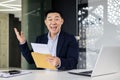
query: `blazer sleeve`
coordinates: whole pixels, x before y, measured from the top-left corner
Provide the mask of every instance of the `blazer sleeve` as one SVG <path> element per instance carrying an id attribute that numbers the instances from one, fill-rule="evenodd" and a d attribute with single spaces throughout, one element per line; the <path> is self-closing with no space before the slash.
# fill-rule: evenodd
<path id="1" fill-rule="evenodd" d="M 20 45 L 19 46 L 22 53 L 22 54 L 25 58 L 29 64 L 33 64 L 34 62 L 33 58 L 32 57 L 31 52 L 33 52 L 33 50 L 30 50 L 29 46 L 28 45 L 27 40 L 24 44 Z M 47 40 L 47 34 L 43 34 L 45 35 L 38 36 L 36 39 L 35 43 L 47 43 L 48 38 Z"/>
<path id="2" fill-rule="evenodd" d="M 26 41 L 24 44 L 20 45 L 19 46 L 22 53 L 22 54 L 25 58 L 29 64 L 33 64 L 34 63 L 31 53 L 33 50 L 30 50 Z"/>

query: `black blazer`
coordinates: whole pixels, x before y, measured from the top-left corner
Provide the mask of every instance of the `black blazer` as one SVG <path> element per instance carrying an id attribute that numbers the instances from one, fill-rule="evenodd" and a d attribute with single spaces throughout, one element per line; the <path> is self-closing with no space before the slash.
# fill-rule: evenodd
<path id="1" fill-rule="evenodd" d="M 62 31 L 61 31 L 59 35 L 58 41 L 57 45 L 56 56 L 60 58 L 61 62 L 61 66 L 57 69 L 60 70 L 66 70 L 75 69 L 77 68 L 78 58 L 78 53 L 79 51 L 78 44 L 74 36 L 69 34 Z M 29 48 L 27 44 L 27 41 L 25 44 L 21 45 L 20 44 L 20 48 L 22 52 L 22 53 L 26 60 L 30 63 L 34 63 L 33 59 L 31 55 L 31 50 L 29 50 Z M 47 38 L 48 33 L 37 37 L 36 42 L 36 43 L 40 43 L 47 44 L 48 42 L 48 36 Z"/>

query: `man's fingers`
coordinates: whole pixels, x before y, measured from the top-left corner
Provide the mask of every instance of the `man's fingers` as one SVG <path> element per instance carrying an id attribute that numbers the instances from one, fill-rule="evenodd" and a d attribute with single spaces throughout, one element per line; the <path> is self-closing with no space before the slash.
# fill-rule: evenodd
<path id="1" fill-rule="evenodd" d="M 24 35 L 22 31 L 21 32 L 21 36 L 24 37 Z"/>
<path id="2" fill-rule="evenodd" d="M 16 28 L 14 28 L 15 33 L 17 34 L 17 32 L 18 32 Z"/>
<path id="3" fill-rule="evenodd" d="M 49 57 L 47 57 L 47 61 L 51 62 L 52 60 L 53 62 L 53 58 Z"/>
<path id="4" fill-rule="evenodd" d="M 56 66 L 58 65 L 57 61 L 57 57 L 53 56 L 49 56 L 51 57 L 47 57 L 47 60 L 51 65 Z"/>
<path id="5" fill-rule="evenodd" d="M 23 34 L 23 32 L 21 32 L 19 33 L 17 29 L 18 28 L 14 28 L 15 33 L 17 38 L 22 45 L 25 41 L 25 38 Z"/>
<path id="6" fill-rule="evenodd" d="M 14 29 L 15 33 L 18 37 L 19 33 L 18 31 L 15 27 Z"/>

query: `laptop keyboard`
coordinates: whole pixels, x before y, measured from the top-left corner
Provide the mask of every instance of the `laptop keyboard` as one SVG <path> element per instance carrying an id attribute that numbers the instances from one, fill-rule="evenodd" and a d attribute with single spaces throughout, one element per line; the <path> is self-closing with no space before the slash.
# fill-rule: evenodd
<path id="1" fill-rule="evenodd" d="M 85 72 L 81 72 L 79 73 L 91 74 L 93 72 L 91 71 L 83 71 Z"/>
<path id="2" fill-rule="evenodd" d="M 71 74 L 80 75 L 87 76 L 91 76 L 92 72 L 92 70 L 88 71 L 80 72 L 68 72 Z"/>

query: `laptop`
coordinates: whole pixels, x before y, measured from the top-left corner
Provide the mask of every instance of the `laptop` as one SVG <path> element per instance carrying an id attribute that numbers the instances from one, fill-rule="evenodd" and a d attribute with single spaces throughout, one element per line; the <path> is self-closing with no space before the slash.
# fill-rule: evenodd
<path id="1" fill-rule="evenodd" d="M 95 65 L 93 69 L 94 70 L 84 71 L 80 71 L 79 69 L 75 70 L 68 71 L 68 73 L 72 74 L 81 75 L 93 77 L 105 75 L 112 74 L 119 72 L 120 64 L 120 46 L 105 46 L 103 47 L 102 47 L 98 55 L 98 57 Z"/>

